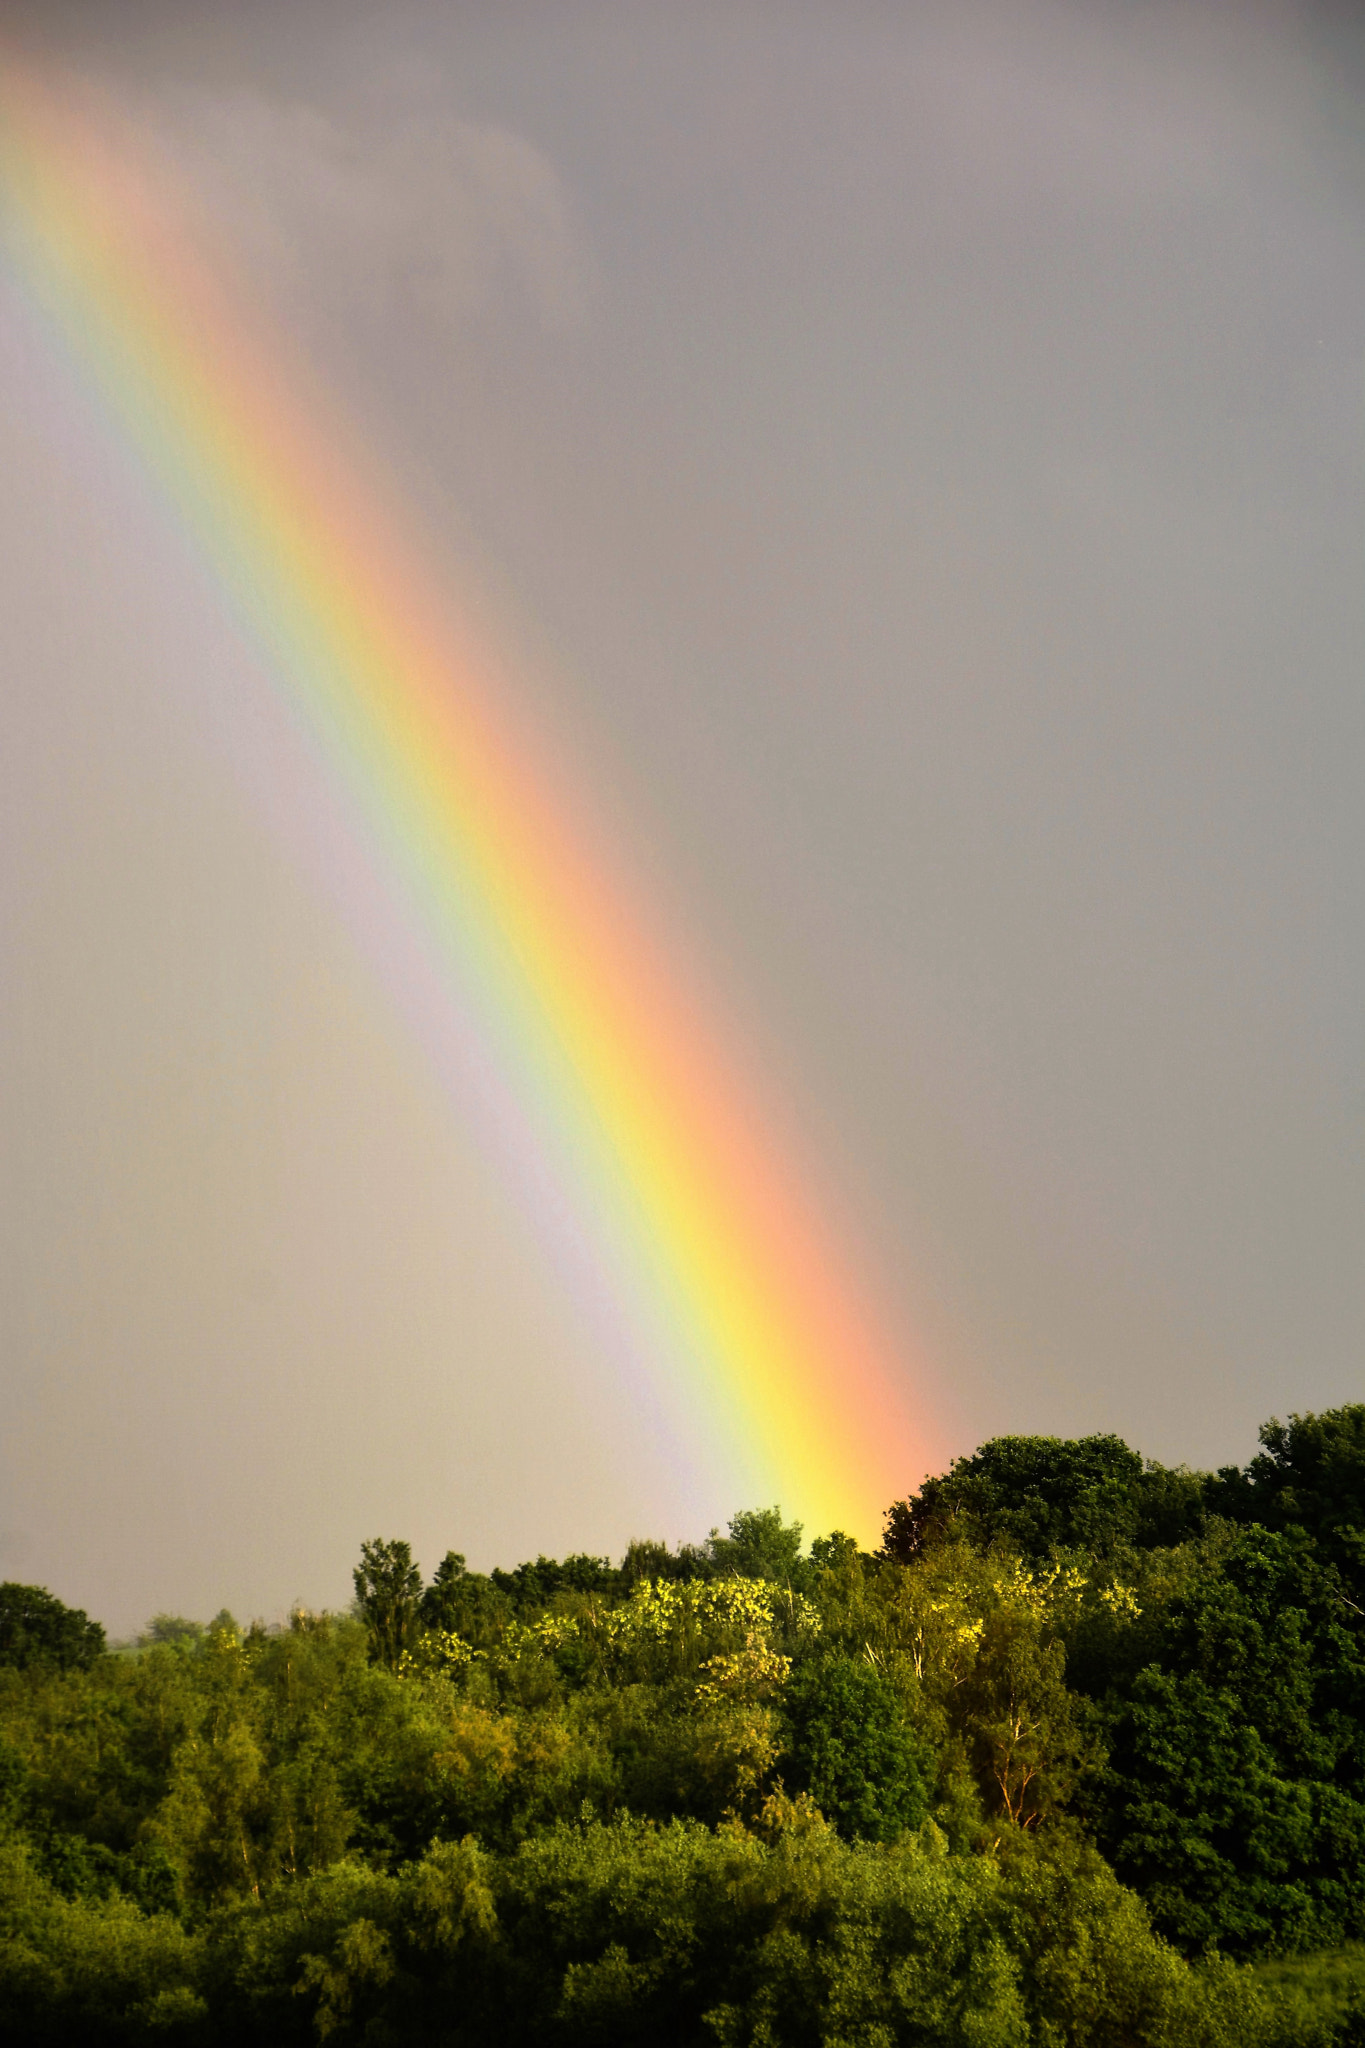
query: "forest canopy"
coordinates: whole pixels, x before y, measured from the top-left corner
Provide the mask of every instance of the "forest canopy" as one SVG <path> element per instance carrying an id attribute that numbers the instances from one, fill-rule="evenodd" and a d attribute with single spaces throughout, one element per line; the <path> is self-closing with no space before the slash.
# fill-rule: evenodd
<path id="1" fill-rule="evenodd" d="M 1344 1951 L 1365 1932 L 1365 1405 L 1267 1423 L 1251 1463 L 1211 1474 L 1154 1465 L 1113 1436 L 996 1438 L 890 1507 L 875 1554 L 837 1530 L 808 1541 L 775 1507 L 746 1511 L 696 1545 L 633 1542 L 619 1562 L 583 1553 L 480 1574 L 452 1549 L 426 1575 L 401 1537 L 362 1544 L 350 1610 L 266 1625 L 157 1616 L 136 1644 L 109 1650 L 100 1626 L 41 1587 L 0 1586 L 0 2001 L 13 2041 L 508 2044 L 579 2042 L 819 2048 L 1144 2048 L 1365 2042 L 1351 1995 L 1308 2001 L 1285 1990 L 1299 1957 Z"/>

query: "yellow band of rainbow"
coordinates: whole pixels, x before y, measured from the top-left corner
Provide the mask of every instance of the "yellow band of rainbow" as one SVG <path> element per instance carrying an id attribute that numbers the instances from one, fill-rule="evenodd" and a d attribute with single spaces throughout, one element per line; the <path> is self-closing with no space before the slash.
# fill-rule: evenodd
<path id="1" fill-rule="evenodd" d="M 417 908 L 428 943 L 459 963 L 461 986 L 476 989 L 480 1031 L 518 1098 L 635 1328 L 635 1352 L 684 1394 L 709 1434 L 743 1451 L 738 1463 L 759 1499 L 777 1499 L 815 1525 L 871 1535 L 882 1507 L 919 1477 L 904 1385 L 909 1361 L 895 1360 L 845 1278 L 842 1261 L 691 1005 L 683 1000 L 620 879 L 611 875 L 501 718 L 466 631 L 448 617 L 414 549 L 316 403 L 291 386 L 281 362 L 165 198 L 145 151 L 96 96 L 0 50 L 0 203 L 6 259 L 154 474 L 332 767 L 357 795 L 377 848 Z"/>

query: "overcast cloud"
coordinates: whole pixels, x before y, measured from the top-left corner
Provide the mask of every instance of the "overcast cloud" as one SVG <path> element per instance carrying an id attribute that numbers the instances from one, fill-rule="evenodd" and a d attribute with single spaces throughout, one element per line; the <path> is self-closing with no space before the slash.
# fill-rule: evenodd
<path id="1" fill-rule="evenodd" d="M 1215 1463 L 1248 1456 L 1263 1417 L 1359 1396 L 1365 1313 L 1364 1025 L 1365 69 L 1352 10 L 1226 5 L 643 6 L 114 5 L 0 9 L 0 19 L 107 83 L 166 154 L 257 296 L 396 479 L 435 555 L 496 628 L 534 720 L 798 1123 L 906 1341 L 908 1393 L 937 1457 L 1007 1429 L 1118 1430 L 1151 1455 Z M 10 1568 L 131 1625 L 151 1608 L 340 1599 L 355 1543 L 381 1526 L 477 1559 L 699 1531 L 730 1509 L 679 1474 L 603 1373 L 507 1201 L 212 735 L 224 701 L 259 686 L 130 466 L 80 413 L 20 308 L 0 294 L 0 598 L 6 883 L 8 1212 L 6 1281 Z"/>

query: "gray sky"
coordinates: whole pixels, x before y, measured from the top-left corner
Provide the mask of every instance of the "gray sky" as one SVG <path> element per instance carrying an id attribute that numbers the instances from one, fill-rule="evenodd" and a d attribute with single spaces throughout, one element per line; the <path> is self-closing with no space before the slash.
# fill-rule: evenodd
<path id="1" fill-rule="evenodd" d="M 1212 1463 L 1247 1457 L 1263 1417 L 1362 1394 L 1365 642 L 1365 50 L 1348 10 L 1144 4 L 867 6 L 162 6 L 104 3 L 0 9 L 0 19 L 106 83 L 175 162 L 223 247 L 394 476 L 435 553 L 495 626 L 535 720 L 792 1111 L 920 1366 L 906 1387 L 937 1458 L 1005 1430 L 1118 1430 L 1152 1456 Z M 0 920 L 4 1136 L 1 1574 L 39 1580 L 125 1629 L 156 1607 L 253 1612 L 340 1599 L 362 1535 L 409 1533 L 428 1566 L 451 1543 L 479 1561 L 702 1531 L 737 1506 L 672 1467 L 638 1394 L 613 1384 L 516 1211 L 271 817 L 265 694 L 213 593 L 132 461 L 0 281 Z"/>

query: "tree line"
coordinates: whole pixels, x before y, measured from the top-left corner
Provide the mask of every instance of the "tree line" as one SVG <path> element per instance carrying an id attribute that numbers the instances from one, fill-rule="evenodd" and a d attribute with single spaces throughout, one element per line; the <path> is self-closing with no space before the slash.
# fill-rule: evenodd
<path id="1" fill-rule="evenodd" d="M 732 2048 L 1320 2048 L 1365 2043 L 1350 1949 L 1365 1925 L 1365 1405 L 1266 1424 L 1251 1463 L 1210 1474 L 1152 1464 L 1114 1436 L 996 1438 L 890 1507 L 875 1554 L 837 1531 L 810 1541 L 775 1508 L 743 1512 L 700 1545 L 632 1544 L 619 1562 L 583 1554 L 479 1574 L 451 1550 L 426 1578 L 402 1539 L 364 1543 L 347 1614 L 294 1613 L 284 1629 L 158 1617 L 134 1648 L 111 1652 L 99 1625 L 38 1587 L 0 1586 L 0 2006 L 15 2041 L 507 2044 L 594 2042 Z M 1309 1997 L 1291 1959 L 1327 1953 L 1342 1995 Z"/>

